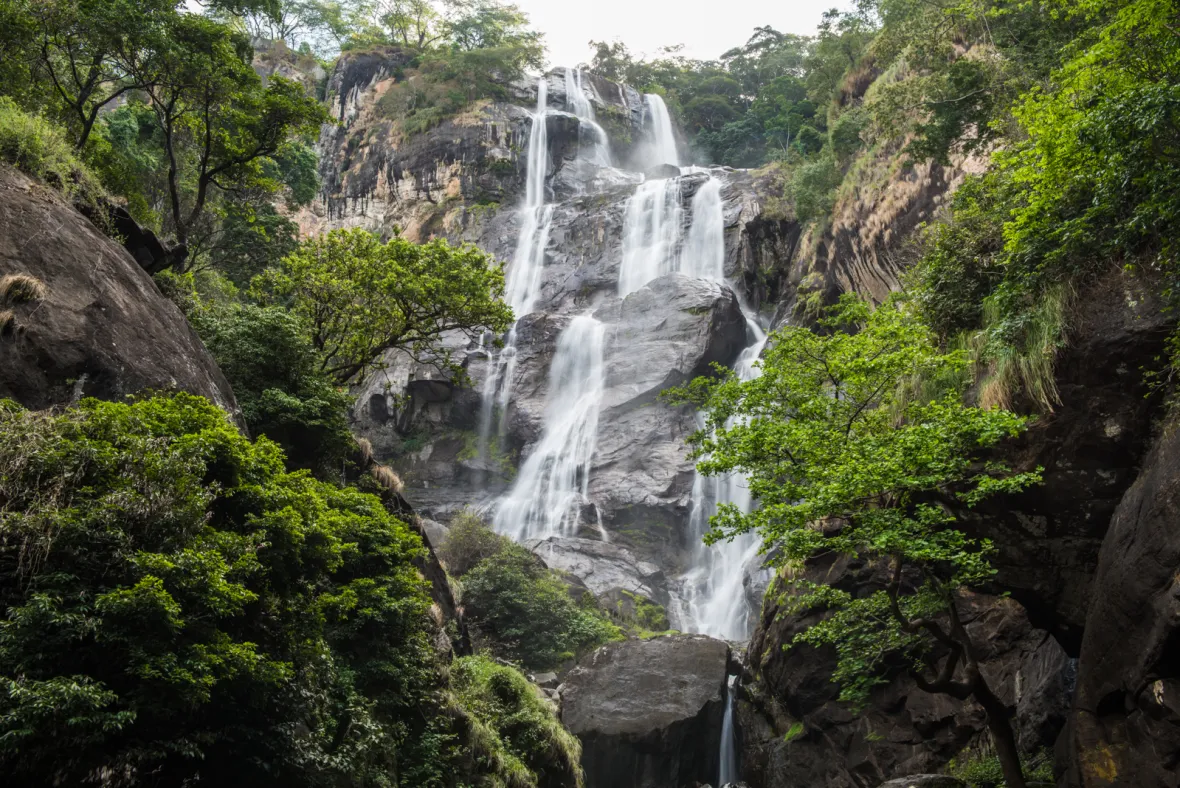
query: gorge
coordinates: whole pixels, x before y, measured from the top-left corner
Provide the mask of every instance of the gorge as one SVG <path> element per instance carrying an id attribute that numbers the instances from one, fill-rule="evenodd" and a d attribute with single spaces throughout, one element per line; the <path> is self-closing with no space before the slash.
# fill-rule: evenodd
<path id="1" fill-rule="evenodd" d="M 0 660 L 0 771 L 16 786 L 278 786 L 301 788 L 1180 788 L 1180 530 L 1176 526 L 1176 233 L 1180 231 L 1180 43 L 1177 0 L 924 3 L 872 0 L 827 13 L 813 35 L 763 28 L 710 61 L 671 48 L 639 56 L 620 40 L 591 42 L 587 62 L 552 66 L 525 13 L 501 0 L 153 3 L 0 0 Z"/>

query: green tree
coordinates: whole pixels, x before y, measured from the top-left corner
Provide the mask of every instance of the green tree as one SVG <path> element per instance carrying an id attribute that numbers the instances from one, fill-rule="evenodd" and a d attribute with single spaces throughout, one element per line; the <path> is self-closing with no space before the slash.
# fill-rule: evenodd
<path id="1" fill-rule="evenodd" d="M 179 243 L 187 247 L 199 227 L 214 192 L 227 193 L 254 188 L 273 191 L 279 184 L 264 165 L 283 149 L 292 135 L 315 132 L 327 118 L 326 110 L 296 83 L 273 76 L 265 87 L 251 66 L 252 51 L 246 38 L 229 30 L 226 26 L 199 16 L 186 14 L 173 19 L 157 53 L 132 69 L 132 76 L 142 84 L 158 127 L 166 165 L 168 206 L 166 226 Z M 178 256 L 186 269 L 192 258 Z"/>
<path id="2" fill-rule="evenodd" d="M 448 332 L 460 332 L 473 339 L 488 331 L 499 336 L 511 326 L 512 310 L 501 301 L 504 285 L 501 268 L 474 246 L 451 247 L 444 239 L 416 245 L 398 236 L 385 243 L 366 230 L 337 230 L 305 242 L 277 268 L 256 279 L 252 290 L 261 300 L 287 306 L 302 320 L 320 357 L 319 371 L 341 385 L 379 366 L 384 350 L 402 350 L 417 359 L 437 364 L 444 371 L 459 373 L 441 339 Z"/>
<path id="3" fill-rule="evenodd" d="M 800 580 L 793 582 L 793 610 L 826 609 L 830 615 L 795 638 L 794 642 L 833 646 L 839 656 L 832 679 L 842 686 L 841 698 L 862 705 L 899 659 L 908 665 L 922 690 L 975 700 L 984 708 L 1009 787 L 1024 786 L 1009 710 L 997 697 L 979 667 L 980 652 L 959 616 L 962 591 L 985 583 L 994 573 L 987 560 L 992 546 L 958 531 L 949 504 L 957 499 L 969 506 L 994 493 L 1016 491 L 1039 480 L 1036 473 L 1018 474 L 982 454 L 990 447 L 1025 430 L 1026 419 L 999 409 L 986 410 L 963 404 L 965 356 L 943 352 L 906 303 L 895 298 L 873 312 L 854 296 L 845 296 L 821 323 L 824 335 L 796 326 L 775 332 L 762 361 L 762 376 L 744 383 L 731 375 L 720 381 L 700 379 L 683 393 L 706 407 L 707 427 L 693 438 L 701 472 L 712 474 L 744 473 L 759 507 L 748 514 L 731 505 L 721 505 L 706 539 L 711 542 L 756 530 L 779 565 L 798 565 L 824 554 L 840 554 L 882 561 L 888 566 L 885 589 L 859 597 L 832 586 Z"/>
<path id="4" fill-rule="evenodd" d="M 86 785 L 97 774 L 118 774 L 120 785 L 182 785 L 200 780 L 219 785 L 440 785 L 448 767 L 447 720 L 437 705 L 442 676 L 433 651 L 425 583 L 413 565 L 424 550 L 418 537 L 388 513 L 377 498 L 284 471 L 282 453 L 265 438 L 252 444 L 239 434 L 223 412 L 201 398 L 180 394 L 127 404 L 87 400 L 62 413 L 30 413 L 9 402 L 0 407 L 0 596 L 6 615 L 0 623 L 0 768 L 15 785 Z"/>

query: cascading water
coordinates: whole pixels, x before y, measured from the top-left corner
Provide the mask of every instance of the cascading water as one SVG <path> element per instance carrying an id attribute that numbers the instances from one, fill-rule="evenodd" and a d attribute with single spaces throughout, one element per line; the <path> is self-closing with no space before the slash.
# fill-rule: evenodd
<path id="1" fill-rule="evenodd" d="M 692 200 L 686 236 L 681 178 L 648 181 L 640 185 L 627 204 L 623 234 L 623 255 L 618 283 L 619 296 L 625 297 L 663 274 L 678 272 L 690 276 L 721 281 L 724 273 L 724 222 L 720 180 L 710 177 L 698 189 Z"/>
<path id="2" fill-rule="evenodd" d="M 623 234 L 623 254 L 618 285 L 619 295 L 623 297 L 639 289 L 657 277 L 676 270 L 676 261 L 683 230 L 684 215 L 680 179 L 674 179 L 648 181 L 640 185 L 627 203 Z"/>
<path id="3" fill-rule="evenodd" d="M 623 237 L 623 255 L 617 292 L 625 297 L 659 276 L 672 272 L 718 281 L 723 280 L 725 255 L 723 205 L 720 179 L 711 177 L 699 186 L 692 200 L 686 235 L 680 178 L 644 182 L 627 204 Z M 749 633 L 749 609 L 743 586 L 746 570 L 758 554 L 759 542 L 756 535 L 749 534 L 709 547 L 702 542 L 719 503 L 731 503 L 747 513 L 752 504 L 744 477 L 736 474 L 724 477 L 695 476 L 689 527 L 693 549 L 690 569 L 680 578 L 680 592 L 675 600 L 680 629 L 730 640 L 743 640 Z M 749 341 L 735 365 L 735 373 L 744 381 L 757 375 L 756 363 L 768 339 L 751 314 L 746 313 Z"/>
<path id="4" fill-rule="evenodd" d="M 543 76 L 538 82 L 537 108 L 532 118 L 526 167 L 526 198 L 521 210 L 521 229 L 505 285 L 505 296 L 517 319 L 532 312 L 540 292 L 545 253 L 549 240 L 555 206 L 546 204 L 545 180 L 550 161 L 546 118 L 548 114 L 548 81 Z M 502 412 L 510 400 L 512 381 L 516 360 L 516 329 L 515 324 L 507 336 L 504 347 L 495 358 L 489 357 L 491 367 L 483 385 L 481 410 L 479 422 L 479 456 L 487 458 L 495 407 L 498 403 Z"/>
<path id="5" fill-rule="evenodd" d="M 496 530 L 518 541 L 555 535 L 572 535 L 578 527 L 581 507 L 587 500 L 590 464 L 595 449 L 599 416 L 605 387 L 604 344 L 604 326 L 591 316 L 577 316 L 561 334 L 549 372 L 549 388 L 542 436 L 521 468 L 512 490 L 500 502 L 493 521 Z"/>
<path id="6" fill-rule="evenodd" d="M 725 694 L 725 709 L 723 717 L 719 753 L 719 770 L 718 785 L 722 788 L 738 780 L 736 736 L 734 721 L 734 712 L 737 675 L 728 676 Z"/>
<path id="7" fill-rule="evenodd" d="M 721 194 L 721 181 L 711 177 L 697 189 L 691 208 L 691 225 L 681 256 L 680 272 L 689 276 L 719 281 L 723 280 L 725 253 L 723 204 Z"/>
<path id="8" fill-rule="evenodd" d="M 592 150 L 591 161 L 599 166 L 608 167 L 612 165 L 612 158 L 608 136 L 605 131 L 596 121 L 595 111 L 584 86 L 584 75 L 581 69 L 565 68 L 565 82 L 568 110 L 581 121 L 581 130 L 587 131 L 592 138 Z"/>
<path id="9" fill-rule="evenodd" d="M 694 480 L 689 528 L 694 544 L 692 567 L 681 579 L 679 616 L 682 628 L 726 640 L 743 640 L 749 636 L 751 610 L 745 594 L 744 583 L 748 568 L 756 559 L 760 545 L 757 534 L 749 533 L 709 546 L 704 545 L 703 538 L 709 529 L 709 521 L 720 503 L 728 503 L 748 514 L 753 504 L 745 477 L 740 474 L 707 477 L 698 472 Z M 733 369 L 739 380 L 751 380 L 759 374 L 757 363 L 768 337 L 748 314 L 747 331 L 755 340 L 743 350 Z"/>
<path id="10" fill-rule="evenodd" d="M 647 120 L 649 124 L 652 138 L 649 166 L 654 166 L 664 164 L 680 167 L 680 160 L 670 115 L 662 97 L 657 94 L 646 94 L 644 98 Z"/>

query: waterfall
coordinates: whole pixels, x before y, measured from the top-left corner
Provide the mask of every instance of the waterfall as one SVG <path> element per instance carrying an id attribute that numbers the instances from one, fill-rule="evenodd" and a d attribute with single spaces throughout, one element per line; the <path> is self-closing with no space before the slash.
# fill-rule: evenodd
<path id="1" fill-rule="evenodd" d="M 546 119 L 548 114 L 548 81 L 543 76 L 538 82 L 537 106 L 532 118 L 526 164 L 526 197 L 520 211 L 521 228 L 505 285 L 505 299 L 512 308 L 517 320 L 532 312 L 540 292 L 545 253 L 549 240 L 555 207 L 545 202 L 545 182 L 550 160 Z M 502 413 L 510 400 L 513 373 L 516 360 L 516 328 L 515 323 L 506 338 L 504 347 L 494 359 L 489 355 L 489 370 L 481 391 L 482 397 L 479 421 L 479 456 L 487 460 L 495 406 L 498 402 Z"/>
<path id="2" fill-rule="evenodd" d="M 587 502 L 590 464 L 595 450 L 599 415 L 605 390 L 604 326 L 592 317 L 584 315 L 575 318 L 561 334 L 549 372 L 549 385 L 542 436 L 521 468 L 514 487 L 499 504 L 493 522 L 496 530 L 518 541 L 555 535 L 574 535 L 579 524 L 582 504 Z"/>
<path id="3" fill-rule="evenodd" d="M 736 738 L 734 720 L 734 712 L 737 675 L 728 676 L 725 692 L 725 708 L 722 725 L 719 753 L 719 775 L 718 782 L 719 788 L 723 788 L 727 785 L 736 782 L 739 778 L 737 766 Z"/>
<path id="4" fill-rule="evenodd" d="M 680 166 L 680 160 L 670 115 L 663 99 L 659 94 L 645 94 L 644 99 L 647 118 L 650 123 L 650 128 L 652 137 L 650 166 L 665 164 Z"/>
<path id="5" fill-rule="evenodd" d="M 756 533 L 748 533 L 707 547 L 702 540 L 709 529 L 709 521 L 720 503 L 730 503 L 748 514 L 753 504 L 745 477 L 740 474 L 707 477 L 697 472 L 692 492 L 689 532 L 695 546 L 692 558 L 692 567 L 681 579 L 682 606 L 679 611 L 682 628 L 726 640 L 743 640 L 749 637 L 751 612 L 743 585 L 747 567 L 757 558 L 760 542 Z M 751 380 L 760 373 L 756 364 L 768 337 L 748 314 L 747 331 L 755 340 L 744 350 L 733 368 L 739 380 Z"/>
<path id="6" fill-rule="evenodd" d="M 640 185 L 626 207 L 623 235 L 623 255 L 618 283 L 618 293 L 624 297 L 664 274 L 676 272 L 699 278 L 723 281 L 725 256 L 723 207 L 720 180 L 711 177 L 698 188 L 692 200 L 686 237 L 681 178 L 648 181 Z"/>
<path id="7" fill-rule="evenodd" d="M 683 211 L 680 180 L 674 179 L 648 181 L 640 185 L 627 203 L 623 231 L 623 256 L 618 284 L 619 295 L 625 297 L 659 276 L 676 270 L 677 248 L 683 233 Z"/>
<path id="8" fill-rule="evenodd" d="M 592 138 L 593 154 L 590 161 L 600 166 L 607 167 L 612 165 L 612 158 L 608 136 L 603 128 L 597 123 L 593 105 L 586 93 L 582 69 L 565 68 L 565 82 L 568 110 L 580 120 L 580 131 L 588 130 Z"/>
<path id="9" fill-rule="evenodd" d="M 724 265 L 725 257 L 723 205 L 721 195 L 721 181 L 711 176 L 698 190 L 694 196 L 691 208 L 691 228 L 681 256 L 680 272 L 690 276 L 721 281 L 724 276 Z"/>

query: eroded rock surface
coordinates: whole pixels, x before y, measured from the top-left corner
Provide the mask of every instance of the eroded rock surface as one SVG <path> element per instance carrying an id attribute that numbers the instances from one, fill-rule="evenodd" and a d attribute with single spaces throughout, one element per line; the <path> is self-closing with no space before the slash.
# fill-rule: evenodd
<path id="1" fill-rule="evenodd" d="M 88 396 L 114 400 L 145 390 L 180 390 L 204 396 L 235 416 L 238 412 L 232 389 L 177 307 L 162 296 L 150 278 L 123 247 L 107 237 L 56 193 L 5 165 L 0 165 L 0 275 L 27 274 L 42 280 L 47 290 L 44 300 L 15 306 L 13 328 L 0 338 L 0 397 L 11 398 L 30 408 L 41 409 L 70 402 Z"/>
<path id="2" fill-rule="evenodd" d="M 696 783 L 716 783 L 718 755 L 729 648 L 726 643 L 702 636 L 680 635 L 610 644 L 582 659 L 566 677 L 560 689 L 562 722 L 583 741 L 583 762 L 587 788 L 678 788 Z"/>

